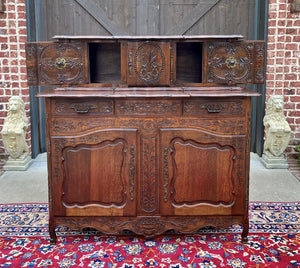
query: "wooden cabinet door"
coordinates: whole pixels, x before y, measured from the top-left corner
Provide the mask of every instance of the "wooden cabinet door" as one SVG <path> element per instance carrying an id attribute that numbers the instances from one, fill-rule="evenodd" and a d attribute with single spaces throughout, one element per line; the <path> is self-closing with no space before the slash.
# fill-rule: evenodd
<path id="1" fill-rule="evenodd" d="M 206 69 L 207 81 L 209 83 L 223 83 L 231 85 L 238 84 L 264 84 L 265 48 L 265 41 L 241 41 L 239 42 L 210 42 L 206 43 L 207 59 Z"/>
<path id="2" fill-rule="evenodd" d="M 127 73 L 126 77 L 128 86 L 170 86 L 170 42 L 145 41 L 143 42 L 128 42 L 127 47 L 126 59 L 123 58 L 127 64 L 123 69 L 122 71 Z"/>
<path id="3" fill-rule="evenodd" d="M 162 215 L 233 215 L 243 214 L 244 208 L 246 183 L 245 170 L 245 136 L 241 135 L 228 135 L 220 136 L 201 130 L 192 130 L 171 129 L 167 130 L 161 130 L 162 147 L 161 158 L 161 188 L 160 186 L 161 197 L 160 206 Z"/>
<path id="4" fill-rule="evenodd" d="M 66 43 L 60 42 L 34 42 L 32 43 L 26 43 L 26 57 L 27 61 L 28 83 L 30 85 L 60 85 L 58 84 L 70 85 L 83 84 L 88 83 L 88 69 L 87 46 L 85 42 L 70 42 Z"/>
<path id="5" fill-rule="evenodd" d="M 83 135 L 67 137 L 51 137 L 52 152 L 55 152 L 52 158 L 52 186 L 54 215 L 59 216 L 116 216 L 135 215 L 135 208 L 136 196 L 135 191 L 136 179 L 135 172 L 136 159 L 135 155 L 136 151 L 136 132 L 133 130 L 97 130 Z"/>

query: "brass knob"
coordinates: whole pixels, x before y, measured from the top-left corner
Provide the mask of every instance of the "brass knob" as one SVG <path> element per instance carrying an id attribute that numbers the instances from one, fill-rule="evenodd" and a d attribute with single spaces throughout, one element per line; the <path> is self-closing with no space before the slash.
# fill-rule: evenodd
<path id="1" fill-rule="evenodd" d="M 235 68 L 237 63 L 237 61 L 234 57 L 230 57 L 228 58 L 227 58 L 225 62 L 227 67 L 230 68 Z"/>
<path id="2" fill-rule="evenodd" d="M 64 69 L 66 66 L 66 62 L 65 58 L 59 58 L 61 57 L 57 58 L 56 57 L 55 64 L 56 68 L 60 70 Z"/>

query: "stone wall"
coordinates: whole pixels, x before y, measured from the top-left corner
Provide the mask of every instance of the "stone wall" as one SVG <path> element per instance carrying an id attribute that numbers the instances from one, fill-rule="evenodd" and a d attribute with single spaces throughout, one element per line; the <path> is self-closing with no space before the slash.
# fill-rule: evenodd
<path id="1" fill-rule="evenodd" d="M 297 158 L 297 152 L 296 147 L 300 142 L 300 12 L 291 12 L 291 0 L 269 0 L 268 34 L 268 45 L 267 72 L 266 76 L 267 82 L 266 94 L 267 98 L 271 95 L 279 95 L 284 96 L 284 112 L 292 131 L 290 144 L 284 154 L 289 158 Z"/>
<path id="2" fill-rule="evenodd" d="M 26 24 L 25 0 L 2 0 L 4 12 L 0 12 L 0 131 L 2 130 L 5 118 L 7 114 L 7 105 L 8 101 L 11 96 L 20 96 L 25 103 L 25 108 L 28 119 L 30 116 L 29 91 L 27 83 L 26 63 L 25 54 L 25 43 L 27 39 Z M 8 156 L 5 152 L 1 137 L 0 140 L 0 175 L 1 173 L 2 167 Z M 30 125 L 29 127 L 26 140 L 30 148 Z"/>

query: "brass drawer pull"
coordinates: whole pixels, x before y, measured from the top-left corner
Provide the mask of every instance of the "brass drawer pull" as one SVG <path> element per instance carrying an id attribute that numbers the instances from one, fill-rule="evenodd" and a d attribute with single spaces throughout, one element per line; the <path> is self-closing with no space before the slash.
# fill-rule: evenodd
<path id="1" fill-rule="evenodd" d="M 225 107 L 226 109 L 226 106 L 221 104 L 205 104 L 207 105 L 203 105 L 201 108 L 205 109 L 210 113 L 217 113 L 221 112 Z"/>
<path id="2" fill-rule="evenodd" d="M 92 109 L 96 109 L 97 107 L 96 105 L 90 104 L 80 103 L 82 104 L 74 104 L 70 107 L 73 109 L 78 113 L 82 114 L 87 113 Z"/>

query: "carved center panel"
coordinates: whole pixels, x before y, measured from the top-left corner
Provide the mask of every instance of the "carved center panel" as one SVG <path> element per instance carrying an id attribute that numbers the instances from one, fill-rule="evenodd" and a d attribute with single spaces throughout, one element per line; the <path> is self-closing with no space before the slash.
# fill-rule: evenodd
<path id="1" fill-rule="evenodd" d="M 163 53 L 161 49 L 157 44 L 149 43 L 143 43 L 136 52 L 135 57 L 134 67 L 137 77 L 142 81 L 148 83 L 154 83 L 158 81 L 161 76 L 165 66 L 165 59 Z"/>
<path id="2" fill-rule="evenodd" d="M 63 157 L 64 185 L 63 201 L 66 207 L 83 206 L 87 206 L 91 204 L 96 204 L 104 206 L 116 206 L 116 207 L 124 205 L 126 201 L 126 195 L 125 184 L 123 174 L 125 153 L 127 150 L 125 141 L 121 139 L 117 139 L 113 141 L 108 140 L 94 145 L 80 145 L 73 147 L 66 147 L 62 152 Z M 80 170 L 73 168 L 76 166 L 80 166 Z M 99 185 L 99 180 L 101 180 L 101 185 Z M 110 159 L 114 159 L 113 163 Z"/>
<path id="3" fill-rule="evenodd" d="M 82 74 L 84 68 L 83 57 L 79 51 L 83 49 L 74 45 L 68 44 L 55 44 L 44 47 L 43 46 L 39 47 L 40 53 L 40 63 L 39 65 L 41 82 L 48 83 L 69 83 L 79 78 Z"/>
<path id="4" fill-rule="evenodd" d="M 211 43 L 209 46 L 209 59 L 208 63 L 209 69 L 209 77 L 208 82 L 216 82 L 227 81 L 232 84 L 240 82 L 248 82 L 247 79 L 250 74 L 251 66 L 251 54 L 254 48 L 253 44 L 248 44 L 248 46 L 244 46 L 231 43 L 221 43 L 218 45 L 215 43 Z"/>
<path id="5" fill-rule="evenodd" d="M 176 138 L 170 143 L 173 172 L 173 176 L 171 180 L 171 199 L 174 206 L 192 206 L 206 204 L 229 206 L 233 203 L 235 198 L 233 180 L 233 168 L 235 156 L 234 149 L 230 146 L 222 146 L 217 143 L 202 143 L 192 140 L 184 140 L 180 138 Z"/>

